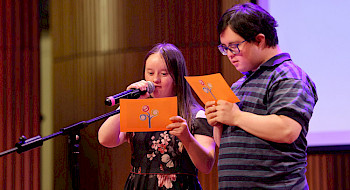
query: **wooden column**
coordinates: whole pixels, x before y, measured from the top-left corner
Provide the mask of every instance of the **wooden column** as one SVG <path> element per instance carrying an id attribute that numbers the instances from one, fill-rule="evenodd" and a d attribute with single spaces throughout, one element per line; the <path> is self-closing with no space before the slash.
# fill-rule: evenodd
<path id="1" fill-rule="evenodd" d="M 4 0 L 0 2 L 0 101 L 0 116 L 1 120 L 0 145 L 0 152 L 14 148 L 20 136 L 24 135 L 29 138 L 40 135 L 39 84 L 39 21 L 38 0 L 25 0 L 21 1 L 15 0 Z M 0 189 L 9 190 L 28 190 L 40 188 L 40 149 L 33 149 L 20 154 L 12 153 L 0 158 Z"/>

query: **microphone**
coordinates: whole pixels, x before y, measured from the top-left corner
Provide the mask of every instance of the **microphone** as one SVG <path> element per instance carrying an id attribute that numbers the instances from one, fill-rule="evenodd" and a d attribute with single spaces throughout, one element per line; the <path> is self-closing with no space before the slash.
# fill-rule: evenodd
<path id="1" fill-rule="evenodd" d="M 146 91 L 142 91 L 139 89 L 131 89 L 120 93 L 112 96 L 107 97 L 105 101 L 105 105 L 112 106 L 113 106 L 118 103 L 119 103 L 119 99 L 123 98 L 126 99 L 136 99 L 140 97 L 140 95 L 143 95 L 147 93 L 145 92 L 151 93 L 154 91 L 155 87 L 153 83 L 147 80 L 148 86 Z"/>

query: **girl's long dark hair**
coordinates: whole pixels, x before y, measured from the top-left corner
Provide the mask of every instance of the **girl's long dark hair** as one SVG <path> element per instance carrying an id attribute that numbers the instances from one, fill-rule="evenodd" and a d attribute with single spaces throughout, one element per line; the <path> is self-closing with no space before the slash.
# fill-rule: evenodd
<path id="1" fill-rule="evenodd" d="M 201 108 L 201 107 L 195 99 L 192 94 L 191 89 L 184 77 L 188 75 L 187 67 L 186 66 L 186 62 L 183 55 L 179 49 L 175 45 L 168 43 L 159 43 L 154 46 L 148 53 L 145 57 L 144 62 L 143 73 L 145 73 L 145 69 L 146 61 L 151 54 L 160 53 L 164 59 L 167 66 L 168 71 L 172 78 L 174 82 L 174 90 L 177 97 L 178 112 L 179 116 L 183 117 L 187 122 L 189 128 L 192 133 L 192 127 L 193 119 L 195 115 Z"/>

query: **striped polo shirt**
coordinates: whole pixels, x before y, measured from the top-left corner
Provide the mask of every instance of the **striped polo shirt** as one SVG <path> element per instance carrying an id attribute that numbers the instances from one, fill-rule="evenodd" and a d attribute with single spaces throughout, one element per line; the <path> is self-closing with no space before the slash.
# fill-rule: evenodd
<path id="1" fill-rule="evenodd" d="M 307 164 L 306 159 L 306 154 L 307 144 L 306 137 L 308 130 L 308 125 L 318 98 L 317 97 L 315 84 L 303 70 L 292 62 L 290 55 L 286 53 L 283 53 L 275 56 L 263 64 L 254 72 L 248 73 L 230 87 L 241 101 L 237 104 L 242 111 L 254 113 L 260 115 L 268 115 L 272 114 L 288 116 L 301 124 L 302 130 L 296 141 L 291 144 L 277 143 L 265 140 L 257 137 L 235 126 L 224 126 L 223 132 L 220 145 L 218 166 L 219 174 L 219 189 L 308 189 L 305 173 Z"/>

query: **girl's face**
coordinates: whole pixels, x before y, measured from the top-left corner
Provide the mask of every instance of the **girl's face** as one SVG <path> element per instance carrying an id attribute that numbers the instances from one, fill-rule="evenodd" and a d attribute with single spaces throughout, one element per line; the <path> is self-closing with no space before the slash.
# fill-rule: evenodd
<path id="1" fill-rule="evenodd" d="M 168 71 L 165 61 L 160 53 L 156 53 L 151 55 L 150 55 L 146 61 L 145 68 L 145 80 L 153 82 L 155 86 L 155 90 L 154 91 L 151 95 L 156 98 L 169 97 L 175 96 L 174 86 L 174 82 L 171 76 Z"/>

